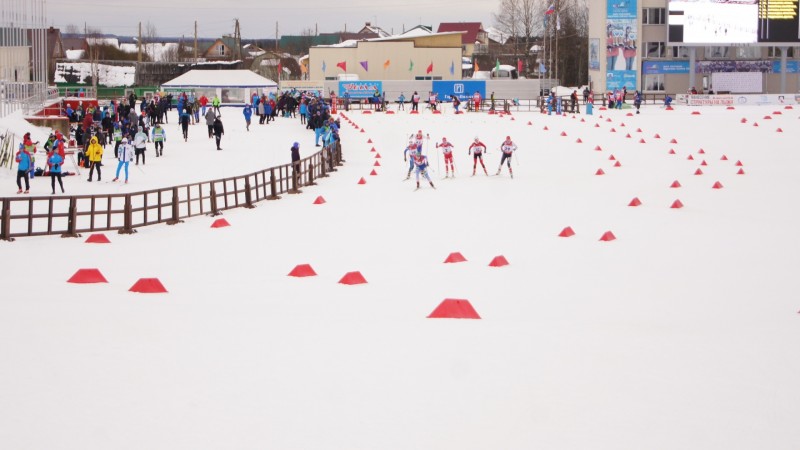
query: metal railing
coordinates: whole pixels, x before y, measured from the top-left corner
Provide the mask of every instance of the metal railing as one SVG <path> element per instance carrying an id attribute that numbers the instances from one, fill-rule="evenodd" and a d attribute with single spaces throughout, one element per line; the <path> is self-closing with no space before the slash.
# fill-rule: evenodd
<path id="1" fill-rule="evenodd" d="M 83 232 L 117 231 L 121 234 L 136 233 L 136 228 L 162 223 L 173 225 L 181 222 L 186 218 L 202 215 L 219 215 L 224 210 L 241 207 L 254 208 L 256 203 L 266 200 L 278 200 L 281 194 L 301 194 L 300 186 L 316 185 L 316 178 L 327 177 L 329 172 L 342 164 L 341 147 L 338 142 L 332 156 L 325 149 L 299 161 L 295 169 L 292 164 L 281 165 L 245 175 L 126 194 L 85 195 L 38 197 L 10 197 L 0 198 L 0 240 L 12 241 L 17 237 L 52 235 L 58 234 L 62 237 L 79 237 Z"/>

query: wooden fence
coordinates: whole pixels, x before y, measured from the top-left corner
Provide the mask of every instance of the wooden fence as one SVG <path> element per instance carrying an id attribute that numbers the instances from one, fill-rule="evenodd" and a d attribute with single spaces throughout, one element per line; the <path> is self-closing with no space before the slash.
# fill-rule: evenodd
<path id="1" fill-rule="evenodd" d="M 342 163 L 341 146 L 337 144 L 332 159 L 324 149 L 300 161 L 296 172 L 291 164 L 270 168 L 246 175 L 125 194 L 85 195 L 37 197 L 0 197 L 0 240 L 12 241 L 17 237 L 52 235 L 58 234 L 62 237 L 80 237 L 80 233 L 117 230 L 121 235 L 135 233 L 138 227 L 163 223 L 173 225 L 181 222 L 186 218 L 201 215 L 219 215 L 224 210 L 241 207 L 252 208 L 260 201 L 281 199 L 280 194 L 296 194 L 301 192 L 300 186 L 316 185 L 315 179 L 325 177 Z"/>

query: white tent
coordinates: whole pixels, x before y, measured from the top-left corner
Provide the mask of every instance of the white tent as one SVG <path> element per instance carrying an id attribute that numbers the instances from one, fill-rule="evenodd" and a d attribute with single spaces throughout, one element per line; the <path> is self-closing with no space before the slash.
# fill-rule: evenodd
<path id="1" fill-rule="evenodd" d="M 192 70 L 162 85 L 162 90 L 167 92 L 186 91 L 193 91 L 197 96 L 204 95 L 211 98 L 215 95 L 219 96 L 223 104 L 241 104 L 250 101 L 253 92 L 265 93 L 277 90 L 278 86 L 276 82 L 248 70 Z"/>

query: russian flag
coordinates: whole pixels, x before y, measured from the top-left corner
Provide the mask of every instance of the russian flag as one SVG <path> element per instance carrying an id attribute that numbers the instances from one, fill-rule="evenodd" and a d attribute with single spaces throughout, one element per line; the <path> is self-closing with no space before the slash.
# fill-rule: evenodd
<path id="1" fill-rule="evenodd" d="M 545 15 L 549 15 L 554 13 L 555 11 L 555 4 L 551 4 L 547 10 L 545 11 Z"/>

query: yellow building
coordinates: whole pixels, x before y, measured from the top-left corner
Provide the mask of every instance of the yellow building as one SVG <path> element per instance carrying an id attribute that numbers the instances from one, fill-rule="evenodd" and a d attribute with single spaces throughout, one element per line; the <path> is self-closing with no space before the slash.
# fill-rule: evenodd
<path id="1" fill-rule="evenodd" d="M 462 32 L 446 32 L 413 37 L 400 36 L 356 41 L 346 41 L 337 45 L 311 47 L 309 53 L 309 80 L 335 80 L 343 76 L 365 80 L 461 80 Z"/>

